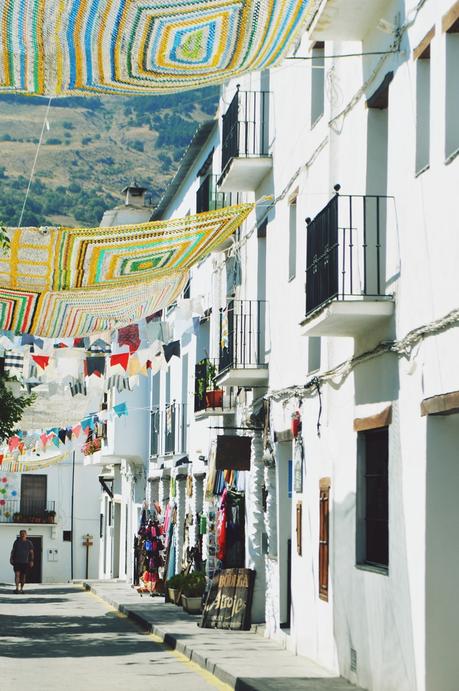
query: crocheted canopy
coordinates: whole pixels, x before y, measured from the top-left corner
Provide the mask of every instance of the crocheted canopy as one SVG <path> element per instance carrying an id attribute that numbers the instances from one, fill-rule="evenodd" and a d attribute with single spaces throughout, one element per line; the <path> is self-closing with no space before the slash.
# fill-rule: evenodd
<path id="1" fill-rule="evenodd" d="M 0 90 L 52 95 L 83 92 L 128 93 L 172 92 L 218 83 L 252 70 L 260 70 L 279 61 L 297 35 L 309 9 L 309 0 L 0 0 Z"/>
<path id="2" fill-rule="evenodd" d="M 81 336 L 112 329 L 137 321 L 172 303 L 184 288 L 190 267 L 216 248 L 233 233 L 253 208 L 253 204 L 242 204 L 183 218 L 128 226 L 87 228 L 7 228 L 10 244 L 8 252 L 0 257 L 0 329 L 49 337 Z"/>

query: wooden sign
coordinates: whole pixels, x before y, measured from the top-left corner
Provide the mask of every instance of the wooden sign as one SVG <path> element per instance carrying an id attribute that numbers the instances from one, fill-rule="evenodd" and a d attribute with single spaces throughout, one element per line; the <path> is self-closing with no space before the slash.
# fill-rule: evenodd
<path id="1" fill-rule="evenodd" d="M 251 607 L 255 574 L 254 570 L 242 568 L 221 570 L 212 580 L 211 585 L 204 608 L 200 626 L 204 628 L 213 628 L 239 630 L 249 630 L 251 625 Z"/>
<path id="2" fill-rule="evenodd" d="M 227 435 L 217 435 L 217 442 L 215 462 L 217 470 L 250 470 L 251 446 L 252 438 L 247 436 Z"/>

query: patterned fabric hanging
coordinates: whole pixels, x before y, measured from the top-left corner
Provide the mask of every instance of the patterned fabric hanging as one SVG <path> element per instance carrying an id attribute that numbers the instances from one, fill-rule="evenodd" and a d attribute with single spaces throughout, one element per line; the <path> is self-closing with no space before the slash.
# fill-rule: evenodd
<path id="1" fill-rule="evenodd" d="M 9 251 L 0 256 L 0 329 L 51 337 L 75 337 L 115 329 L 134 322 L 172 303 L 183 289 L 187 280 L 189 268 L 225 241 L 251 212 L 253 204 L 243 204 L 179 219 L 124 226 L 91 228 L 7 228 L 10 244 Z"/>
<path id="2" fill-rule="evenodd" d="M 252 70 L 261 70 L 280 61 L 311 14 L 314 4 L 304 0 L 244 0 L 223 3 L 219 0 L 129 0 L 0 0 L 0 90 L 52 95 L 70 93 L 162 93 L 194 88 L 222 82 Z"/>

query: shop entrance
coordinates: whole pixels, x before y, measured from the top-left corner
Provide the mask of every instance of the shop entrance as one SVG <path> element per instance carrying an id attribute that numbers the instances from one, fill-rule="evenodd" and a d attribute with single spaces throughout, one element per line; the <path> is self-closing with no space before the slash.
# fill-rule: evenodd
<path id="1" fill-rule="evenodd" d="M 34 566 L 28 571 L 26 579 L 28 583 L 42 583 L 42 536 L 30 536 L 29 534 L 28 539 L 32 542 L 34 551 Z"/>

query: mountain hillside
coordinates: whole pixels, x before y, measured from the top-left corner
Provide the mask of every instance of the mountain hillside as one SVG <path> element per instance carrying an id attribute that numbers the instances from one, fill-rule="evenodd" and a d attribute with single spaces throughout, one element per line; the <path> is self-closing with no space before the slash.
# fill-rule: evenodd
<path id="1" fill-rule="evenodd" d="M 98 225 L 104 210 L 120 202 L 122 188 L 133 179 L 148 188 L 152 204 L 157 202 L 167 183 L 176 171 L 180 159 L 198 124 L 214 115 L 218 98 L 218 88 L 209 88 L 174 95 L 121 97 L 71 97 L 52 100 L 46 119 L 47 99 L 23 96 L 0 95 L 0 223 L 11 226 L 18 223 L 43 124 L 45 129 L 22 225 Z"/>

